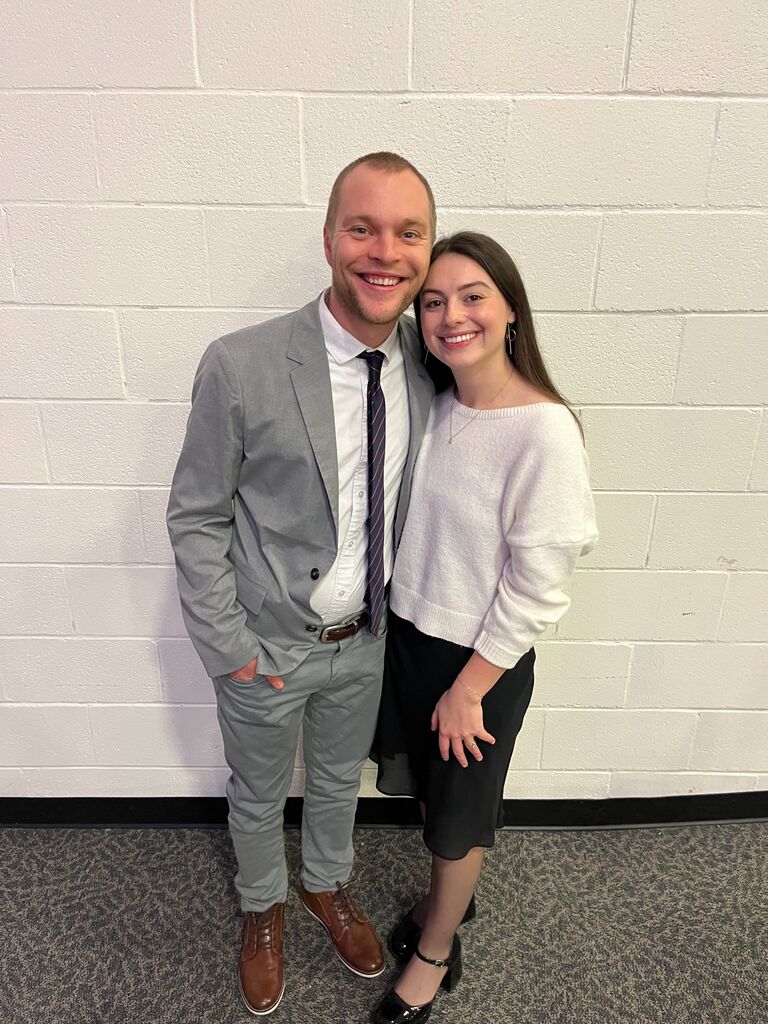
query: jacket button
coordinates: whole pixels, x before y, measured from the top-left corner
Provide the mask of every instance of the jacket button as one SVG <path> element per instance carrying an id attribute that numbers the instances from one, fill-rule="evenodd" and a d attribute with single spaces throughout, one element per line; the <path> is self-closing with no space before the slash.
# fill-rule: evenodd
<path id="1" fill-rule="evenodd" d="M 312 568 L 310 575 L 312 580 L 315 580 L 319 579 L 320 573 L 318 568 Z"/>
<path id="2" fill-rule="evenodd" d="M 310 624 L 305 627 L 306 631 L 311 633 L 316 632 L 318 631 L 318 627 L 314 625 Z"/>

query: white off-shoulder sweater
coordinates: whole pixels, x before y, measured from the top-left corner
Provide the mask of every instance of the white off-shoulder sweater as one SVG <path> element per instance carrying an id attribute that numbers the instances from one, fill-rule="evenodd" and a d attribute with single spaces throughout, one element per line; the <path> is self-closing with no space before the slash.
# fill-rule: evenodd
<path id="1" fill-rule="evenodd" d="M 396 614 L 414 623 L 421 632 L 472 648 L 497 667 L 511 668 L 549 624 L 557 622 L 571 603 L 563 588 L 572 574 L 578 557 L 589 552 L 597 540 L 594 506 L 588 478 L 588 461 L 576 421 L 564 406 L 552 403 L 479 411 L 453 404 L 453 444 L 448 444 L 452 394 L 450 390 L 435 398 L 415 471 L 408 514 L 397 554 L 389 601 Z"/>

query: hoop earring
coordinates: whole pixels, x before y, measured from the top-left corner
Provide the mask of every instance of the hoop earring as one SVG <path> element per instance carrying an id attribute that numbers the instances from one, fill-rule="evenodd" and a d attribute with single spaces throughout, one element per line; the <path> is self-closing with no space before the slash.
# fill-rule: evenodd
<path id="1" fill-rule="evenodd" d="M 511 323 L 508 323 L 506 329 L 505 335 L 507 352 L 510 357 L 513 357 L 514 345 L 517 335 L 515 330 Z"/>

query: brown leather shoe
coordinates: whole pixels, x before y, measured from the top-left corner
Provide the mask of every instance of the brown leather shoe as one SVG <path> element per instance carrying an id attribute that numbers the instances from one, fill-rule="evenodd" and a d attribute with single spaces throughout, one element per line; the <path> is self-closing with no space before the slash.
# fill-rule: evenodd
<path id="1" fill-rule="evenodd" d="M 270 1014 L 278 1005 L 284 993 L 284 964 L 283 947 L 285 902 L 276 903 L 262 913 L 246 912 L 244 920 L 239 966 L 239 977 L 241 993 L 247 1009 L 256 1016 Z"/>
<path id="2" fill-rule="evenodd" d="M 333 943 L 338 956 L 348 969 L 360 976 L 370 978 L 380 975 L 384 969 L 384 956 L 382 946 L 373 926 L 356 904 L 345 886 L 338 884 L 335 890 L 316 893 L 308 891 L 302 885 L 299 890 L 301 899 L 308 912 L 325 927 Z"/>

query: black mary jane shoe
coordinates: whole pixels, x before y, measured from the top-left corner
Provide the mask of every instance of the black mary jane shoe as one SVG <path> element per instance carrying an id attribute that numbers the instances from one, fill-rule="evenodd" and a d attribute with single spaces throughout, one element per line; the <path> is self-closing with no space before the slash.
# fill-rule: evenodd
<path id="1" fill-rule="evenodd" d="M 401 999 L 393 987 L 387 993 L 371 1015 L 372 1024 L 422 1024 L 427 1021 L 435 999 L 419 1006 L 411 1006 Z M 449 959 L 432 959 L 425 956 L 416 947 L 414 954 L 422 961 L 437 967 L 447 967 L 447 971 L 440 983 L 440 988 L 450 993 L 454 990 L 462 975 L 461 946 L 459 938 L 455 934 Z"/>
<path id="2" fill-rule="evenodd" d="M 400 920 L 391 931 L 388 938 L 388 947 L 394 958 L 399 964 L 406 964 L 416 950 L 422 930 L 413 917 L 413 912 L 418 904 L 415 904 Z M 476 915 L 476 906 L 474 893 L 461 922 L 463 924 L 473 919 Z"/>

